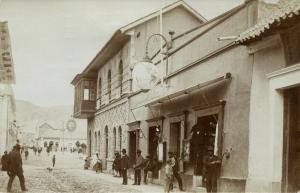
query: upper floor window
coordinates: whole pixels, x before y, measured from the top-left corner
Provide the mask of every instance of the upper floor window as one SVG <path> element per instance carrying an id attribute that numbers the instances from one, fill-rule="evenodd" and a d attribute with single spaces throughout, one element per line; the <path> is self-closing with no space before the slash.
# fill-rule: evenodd
<path id="1" fill-rule="evenodd" d="M 123 89 L 123 64 L 122 60 L 120 60 L 119 65 L 119 80 L 120 92 L 122 95 Z"/>
<path id="2" fill-rule="evenodd" d="M 84 100 L 89 100 L 90 96 L 90 89 L 86 88 L 84 90 L 84 98 L 83 96 Z"/>
<path id="3" fill-rule="evenodd" d="M 292 28 L 291 28 L 282 33 L 281 36 L 284 48 L 286 61 L 287 65 L 288 66 L 296 64 L 300 62 L 300 25 L 297 26 Z"/>
<path id="4" fill-rule="evenodd" d="M 101 100 L 102 90 L 102 83 L 101 76 L 98 80 L 98 99 L 100 100 L 100 104 L 101 104 Z"/>
<path id="5" fill-rule="evenodd" d="M 107 80 L 108 79 L 107 81 L 108 83 L 107 82 L 108 86 L 108 91 L 109 101 L 111 98 L 111 69 L 110 71 L 109 69 L 108 74 Z"/>

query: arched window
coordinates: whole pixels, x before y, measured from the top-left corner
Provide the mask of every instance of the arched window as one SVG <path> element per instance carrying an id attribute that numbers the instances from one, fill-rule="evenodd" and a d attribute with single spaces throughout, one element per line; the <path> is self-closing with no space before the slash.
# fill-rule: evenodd
<path id="1" fill-rule="evenodd" d="M 122 130 L 121 125 L 118 130 L 119 136 L 119 151 L 123 150 L 122 149 Z"/>
<path id="2" fill-rule="evenodd" d="M 105 158 L 108 158 L 108 128 L 106 125 L 105 130 Z"/>
<path id="3" fill-rule="evenodd" d="M 113 133 L 113 151 L 115 152 L 117 147 L 116 146 L 117 141 L 116 138 L 116 129 L 114 126 Z"/>
<path id="4" fill-rule="evenodd" d="M 107 81 L 108 83 L 107 82 L 108 86 L 108 96 L 110 101 L 111 99 L 111 70 L 109 70 L 108 73 Z"/>
<path id="5" fill-rule="evenodd" d="M 119 74 L 118 78 L 119 76 L 119 82 L 120 92 L 122 95 L 123 89 L 123 64 L 122 60 L 120 60 L 119 65 Z"/>
<path id="6" fill-rule="evenodd" d="M 98 81 L 98 97 L 99 103 L 101 106 L 101 102 L 102 90 L 102 83 L 101 76 Z"/>
<path id="7" fill-rule="evenodd" d="M 94 146 L 94 153 L 98 152 L 97 151 L 97 142 L 98 144 L 97 140 L 98 142 L 97 137 L 97 132 L 95 132 L 95 136 L 94 139 L 95 137 Z"/>
<path id="8" fill-rule="evenodd" d="M 101 148 L 100 150 L 101 143 L 100 140 L 100 131 L 98 131 L 98 142 L 97 147 L 99 154 L 100 157 Z"/>

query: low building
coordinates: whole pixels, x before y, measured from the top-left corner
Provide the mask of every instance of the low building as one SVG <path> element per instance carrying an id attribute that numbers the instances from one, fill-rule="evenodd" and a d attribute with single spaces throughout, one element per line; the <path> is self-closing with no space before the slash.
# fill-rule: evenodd
<path id="1" fill-rule="evenodd" d="M 45 148 L 51 144 L 52 144 L 55 151 L 60 151 L 64 148 L 68 150 L 69 151 L 76 147 L 76 142 L 79 141 L 80 143 L 84 143 L 87 144 L 86 135 L 83 135 L 81 131 L 84 128 L 80 127 L 76 128 L 76 130 L 72 131 L 69 130 L 65 128 L 63 130 L 62 124 L 54 121 L 48 121 L 43 123 L 42 123 L 38 126 L 37 130 L 36 139 L 36 146 Z"/>
<path id="2" fill-rule="evenodd" d="M 8 22 L 0 22 L 0 82 L 0 155 L 2 155 L 5 150 L 11 150 L 12 146 L 16 144 L 18 133 L 16 125 L 16 119 L 15 114 L 16 110 L 15 103 L 15 99 L 13 91 L 12 86 L 15 82 L 15 78 L 13 61 L 12 57 L 10 39 L 8 28 Z"/>

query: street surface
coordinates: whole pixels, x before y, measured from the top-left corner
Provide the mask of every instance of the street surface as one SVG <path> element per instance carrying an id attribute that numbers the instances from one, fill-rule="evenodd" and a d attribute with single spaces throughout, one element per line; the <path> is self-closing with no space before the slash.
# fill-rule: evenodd
<path id="1" fill-rule="evenodd" d="M 72 154 L 70 153 L 56 153 L 56 164 L 53 171 L 49 172 L 46 168 L 51 167 L 52 161 L 52 155 L 48 156 L 44 151 L 40 157 L 34 155 L 33 151 L 30 150 L 28 161 L 23 158 L 23 164 L 26 188 L 29 190 L 28 193 L 34 192 L 38 193 L 47 192 L 51 193 L 54 192 L 97 192 L 101 193 L 114 192 L 129 192 L 136 193 L 143 192 L 133 188 L 131 184 L 127 186 L 121 185 L 122 181 L 121 178 L 115 178 L 108 174 L 97 174 L 93 171 L 89 170 L 83 170 L 83 166 L 84 162 L 82 158 L 80 159 L 77 153 Z M 0 172 L 0 192 L 6 192 L 6 188 L 8 180 L 8 175 L 4 172 Z M 20 187 L 18 178 L 16 177 L 13 184 L 12 192 L 22 192 Z M 163 191 L 162 187 L 159 188 Z M 109 178 L 106 180 L 103 178 Z"/>

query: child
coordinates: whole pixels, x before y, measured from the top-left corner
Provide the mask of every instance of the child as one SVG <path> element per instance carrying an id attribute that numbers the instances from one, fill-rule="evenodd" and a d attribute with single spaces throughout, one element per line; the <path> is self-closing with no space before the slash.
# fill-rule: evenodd
<path id="1" fill-rule="evenodd" d="M 165 170 L 166 177 L 165 179 L 166 183 L 165 184 L 165 192 L 168 193 L 170 192 L 170 187 L 172 183 L 173 178 L 173 174 L 172 161 L 171 159 L 168 159 L 166 163 Z"/>

